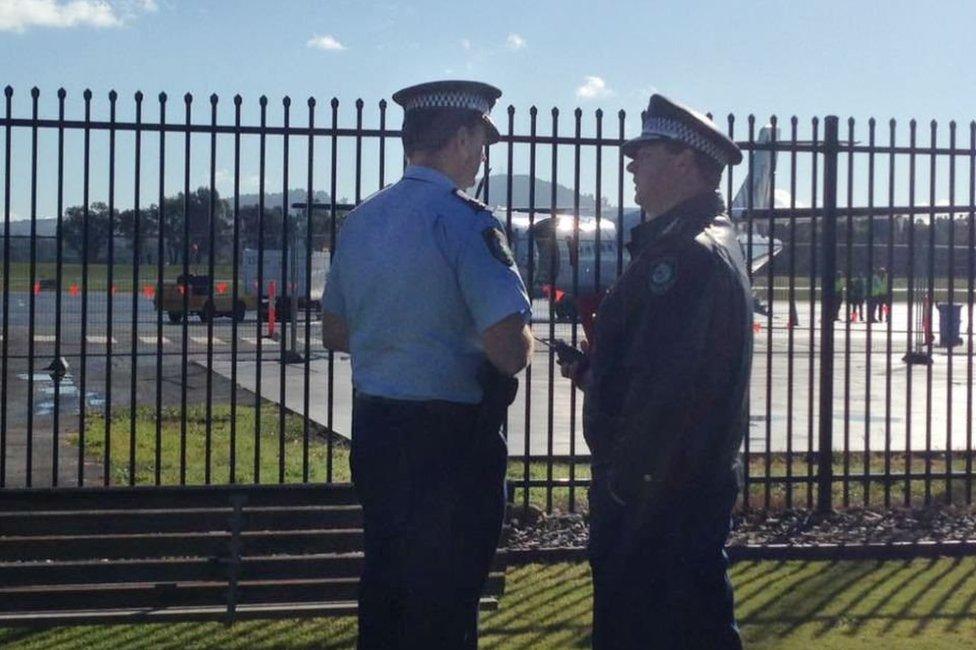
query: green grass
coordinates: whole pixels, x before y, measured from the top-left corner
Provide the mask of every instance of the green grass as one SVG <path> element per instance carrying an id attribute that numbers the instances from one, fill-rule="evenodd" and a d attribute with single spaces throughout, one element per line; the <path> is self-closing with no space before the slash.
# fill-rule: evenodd
<path id="1" fill-rule="evenodd" d="M 107 431 L 111 442 L 110 475 L 112 484 L 125 485 L 130 481 L 130 437 L 131 421 L 128 409 L 117 409 L 109 424 L 101 414 L 90 414 L 86 420 L 85 449 L 89 459 L 104 463 Z M 197 485 L 206 483 L 207 451 L 207 414 L 204 406 L 190 406 L 187 410 L 185 484 Z M 141 406 L 136 409 L 135 454 L 135 485 L 155 484 L 156 462 L 156 420 L 154 407 Z M 166 408 L 162 411 L 160 441 L 160 483 L 164 485 L 180 485 L 181 463 L 181 413 L 179 408 Z M 210 418 L 211 483 L 221 484 L 230 482 L 231 417 L 229 404 L 215 404 Z M 261 483 L 277 483 L 281 477 L 279 415 L 277 406 L 266 404 L 261 407 L 261 422 L 259 476 Z M 256 411 L 252 405 L 239 405 L 237 410 L 235 480 L 239 483 L 254 483 Z M 293 483 L 303 481 L 304 430 L 302 417 L 286 413 L 284 435 L 284 472 L 282 482 Z M 309 480 L 315 482 L 328 481 L 329 454 L 326 437 L 317 434 L 313 424 L 309 431 Z M 345 482 L 350 481 L 348 441 L 334 437 L 332 453 L 332 481 Z M 551 490 L 552 506 L 559 511 L 569 508 L 569 490 L 564 487 Z M 549 502 L 549 491 L 544 487 L 530 488 L 530 504 L 544 510 Z M 544 462 L 532 461 L 529 468 L 530 479 L 545 479 L 550 467 Z M 516 482 L 524 475 L 523 461 L 513 460 L 509 464 L 508 478 Z M 557 479 L 570 477 L 570 466 L 566 463 L 552 463 L 552 476 Z M 577 508 L 585 508 L 585 487 L 573 490 Z M 574 471 L 577 478 L 589 477 L 589 465 L 576 464 Z M 516 487 L 513 494 L 516 503 L 522 503 L 524 492 Z M 75 433 L 67 439 L 76 445 L 79 437 Z"/>
<path id="2" fill-rule="evenodd" d="M 284 464 L 279 463 L 281 442 L 278 408 L 264 404 L 261 409 L 261 431 L 259 449 L 259 478 L 261 483 L 299 482 L 303 480 L 304 431 L 302 418 L 286 413 L 284 436 Z M 101 415 L 88 416 L 85 438 L 86 453 L 90 458 L 104 462 L 106 431 L 110 432 L 111 450 L 111 483 L 128 485 L 130 478 L 130 418 L 127 410 L 118 410 L 112 419 L 110 427 Z M 204 406 L 192 406 L 187 409 L 185 484 L 196 485 L 206 483 L 207 451 L 207 414 Z M 182 449 L 181 440 L 181 411 L 177 408 L 166 408 L 162 410 L 160 444 L 160 483 L 164 485 L 180 485 Z M 215 404 L 210 418 L 211 483 L 221 484 L 230 482 L 231 421 L 230 404 Z M 135 455 L 135 484 L 142 485 L 155 483 L 156 434 L 155 411 L 153 407 L 141 406 L 136 410 Z M 239 405 L 237 410 L 235 482 L 253 483 L 255 475 L 255 442 L 256 412 L 253 406 Z M 309 480 L 315 482 L 327 481 L 328 445 L 324 438 L 316 435 L 315 426 L 309 426 Z M 343 439 L 335 439 L 332 452 L 333 481 L 349 482 L 348 445 Z M 77 434 L 69 438 L 77 444 Z"/>
<path id="3" fill-rule="evenodd" d="M 736 564 L 731 571 L 736 590 L 736 611 L 747 648 L 784 650 L 884 648 L 890 650 L 926 648 L 935 650 L 972 647 L 976 626 L 976 558 L 879 562 L 760 562 Z M 355 619 L 349 618 L 244 622 L 228 627 L 218 623 L 198 623 L 69 627 L 38 631 L 0 629 L 0 646 L 9 650 L 143 648 L 166 649 L 354 648 Z M 509 569 L 506 592 L 497 611 L 482 614 L 480 648 L 589 648 L 592 592 L 586 564 L 563 564 L 551 566 L 534 565 Z"/>
<path id="4" fill-rule="evenodd" d="M 303 480 L 303 424 L 300 416 L 286 414 L 285 423 L 283 477 L 279 460 L 280 443 L 278 407 L 266 403 L 261 410 L 260 483 L 299 482 Z M 846 464 L 853 478 L 846 483 L 836 479 L 833 484 L 834 507 L 857 506 L 885 508 L 883 473 L 885 466 L 885 455 L 876 452 L 869 455 L 870 479 L 863 480 L 865 454 L 852 452 Z M 946 454 L 933 454 L 927 461 L 923 454 L 915 453 L 909 465 L 913 473 L 922 474 L 927 470 L 933 475 L 928 502 L 969 507 L 970 490 L 976 491 L 976 482 L 960 477 L 951 479 L 951 496 L 947 492 L 946 480 L 937 476 L 946 471 Z M 136 443 L 135 484 L 155 483 L 156 424 L 154 407 L 142 406 L 136 410 Z M 187 409 L 186 484 L 203 484 L 206 480 L 206 409 L 201 406 L 192 406 Z M 230 482 L 230 404 L 214 404 L 211 419 L 211 482 L 217 484 Z M 180 484 L 181 418 L 179 409 L 169 407 L 162 412 L 160 483 L 166 485 Z M 771 484 L 768 489 L 763 483 L 750 485 L 750 508 L 777 510 L 787 507 L 806 508 L 809 490 L 816 504 L 816 483 L 793 485 L 790 504 L 785 483 Z M 235 482 L 254 483 L 255 411 L 253 405 L 238 405 Z M 118 409 L 111 423 L 111 483 L 120 485 L 129 484 L 130 422 L 128 409 Z M 566 479 L 573 473 L 578 481 L 586 481 L 591 471 L 586 462 L 573 466 L 560 462 L 531 461 L 528 467 L 529 480 Z M 329 454 L 326 439 L 312 425 L 309 431 L 309 481 L 328 481 Z M 569 511 L 571 492 L 568 487 L 530 487 L 529 504 L 542 510 Z M 85 443 L 87 456 L 94 461 L 104 461 L 106 421 L 99 413 L 88 416 Z M 893 478 L 890 487 L 890 503 L 895 506 L 903 505 L 907 486 L 903 476 L 907 464 L 904 453 L 892 453 L 889 460 Z M 347 440 L 334 437 L 331 480 L 339 482 L 350 481 Z M 518 505 L 524 504 L 524 488 L 519 485 L 526 475 L 524 460 L 511 459 L 508 469 L 512 500 Z M 769 460 L 768 475 L 781 478 L 787 475 L 786 454 L 772 454 Z M 926 504 L 925 481 L 911 480 L 910 503 L 917 506 Z M 767 473 L 766 458 L 754 453 L 750 463 L 750 476 L 759 478 Z M 571 493 L 575 511 L 586 512 L 586 488 L 578 485 Z M 794 476 L 807 476 L 806 453 L 795 453 L 791 469 Z M 952 454 L 952 471 L 965 471 L 967 454 L 960 452 Z M 834 476 L 844 475 L 845 456 L 837 452 L 833 458 Z"/>

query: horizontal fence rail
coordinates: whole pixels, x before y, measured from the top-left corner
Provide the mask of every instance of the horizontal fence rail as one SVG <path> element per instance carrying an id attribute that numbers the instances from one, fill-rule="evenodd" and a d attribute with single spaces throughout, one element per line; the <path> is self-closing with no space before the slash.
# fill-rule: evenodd
<path id="1" fill-rule="evenodd" d="M 15 93 L 6 88 L 1 123 L 3 193 L 0 322 L 0 487 L 347 482 L 352 388 L 349 358 L 321 346 L 319 308 L 334 244 L 346 215 L 372 192 L 398 180 L 406 163 L 385 99 L 376 104 L 231 98 L 107 97 Z M 823 119 L 728 117 L 715 120 L 744 149 L 744 163 L 727 171 L 720 185 L 748 262 L 757 306 L 749 430 L 743 442 L 743 507 L 764 509 L 971 503 L 973 491 L 973 341 L 976 126 Z M 578 345 L 585 336 L 580 310 L 626 268 L 629 230 L 645 218 L 634 204 L 620 144 L 640 128 L 639 114 L 520 109 L 496 111 L 502 141 L 486 151 L 484 198 L 505 227 L 533 302 L 533 334 Z M 582 508 L 590 458 L 581 430 L 582 395 L 560 376 L 552 349 L 540 345 L 504 426 L 509 441 L 511 498 L 550 511 Z"/>

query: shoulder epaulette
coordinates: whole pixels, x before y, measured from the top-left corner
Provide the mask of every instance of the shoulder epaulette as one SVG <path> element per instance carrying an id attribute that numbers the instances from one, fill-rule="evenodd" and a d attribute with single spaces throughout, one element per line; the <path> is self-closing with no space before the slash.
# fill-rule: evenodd
<path id="1" fill-rule="evenodd" d="M 477 199 L 467 194 L 460 189 L 455 189 L 453 192 L 454 195 L 470 207 L 477 212 L 490 211 L 488 205 Z"/>

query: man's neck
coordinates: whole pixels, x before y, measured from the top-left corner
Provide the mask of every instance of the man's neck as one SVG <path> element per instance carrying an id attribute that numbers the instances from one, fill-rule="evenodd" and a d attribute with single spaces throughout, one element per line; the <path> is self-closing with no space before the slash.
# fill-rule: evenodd
<path id="1" fill-rule="evenodd" d="M 464 179 L 460 179 L 457 169 L 442 158 L 434 155 L 422 155 L 418 154 L 408 159 L 409 164 L 421 166 L 436 170 L 449 178 L 454 182 L 456 186 L 460 187 Z"/>
<path id="2" fill-rule="evenodd" d="M 668 213 L 678 206 L 710 190 L 703 187 L 695 187 L 679 193 L 667 200 L 656 206 L 650 207 L 643 206 L 648 221 L 652 221 Z"/>

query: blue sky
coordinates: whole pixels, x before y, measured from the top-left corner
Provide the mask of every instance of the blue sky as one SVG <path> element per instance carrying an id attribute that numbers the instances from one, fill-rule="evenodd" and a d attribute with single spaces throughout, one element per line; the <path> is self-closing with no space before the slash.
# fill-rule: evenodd
<path id="1" fill-rule="evenodd" d="M 512 103 L 522 112 L 535 103 L 547 114 L 552 105 L 564 110 L 564 133 L 573 109 L 639 112 L 654 89 L 716 114 L 799 116 L 804 124 L 813 116 L 833 113 L 865 120 L 869 117 L 970 122 L 976 102 L 976 76 L 971 60 L 971 28 L 976 22 L 976 3 L 944 0 L 932 8 L 921 2 L 744 1 L 504 2 L 374 2 L 366 0 L 189 1 L 173 0 L 0 0 L 0 84 L 15 87 L 15 115 L 26 116 L 31 85 L 42 89 L 41 115 L 54 116 L 56 88 L 64 86 L 77 103 L 84 87 L 94 90 L 96 115 L 104 109 L 106 92 L 114 88 L 121 94 L 120 117 L 131 116 L 131 93 L 142 89 L 153 100 L 160 90 L 170 93 L 170 119 L 182 117 L 182 94 L 194 92 L 196 119 L 207 120 L 207 96 L 214 91 L 221 96 L 221 120 L 229 118 L 233 93 L 244 95 L 247 122 L 256 115 L 257 96 L 267 94 L 273 105 L 271 121 L 280 119 L 280 98 L 287 93 L 294 100 L 293 121 L 305 121 L 305 99 L 313 94 L 319 102 L 319 124 L 330 97 L 339 97 L 347 108 L 360 96 L 371 106 L 404 85 L 439 78 L 471 78 L 490 82 L 503 89 L 502 106 Z M 399 110 L 390 115 L 394 126 L 399 125 Z M 341 123 L 349 124 L 351 113 L 342 113 Z M 628 132 L 639 129 L 631 119 Z"/>

